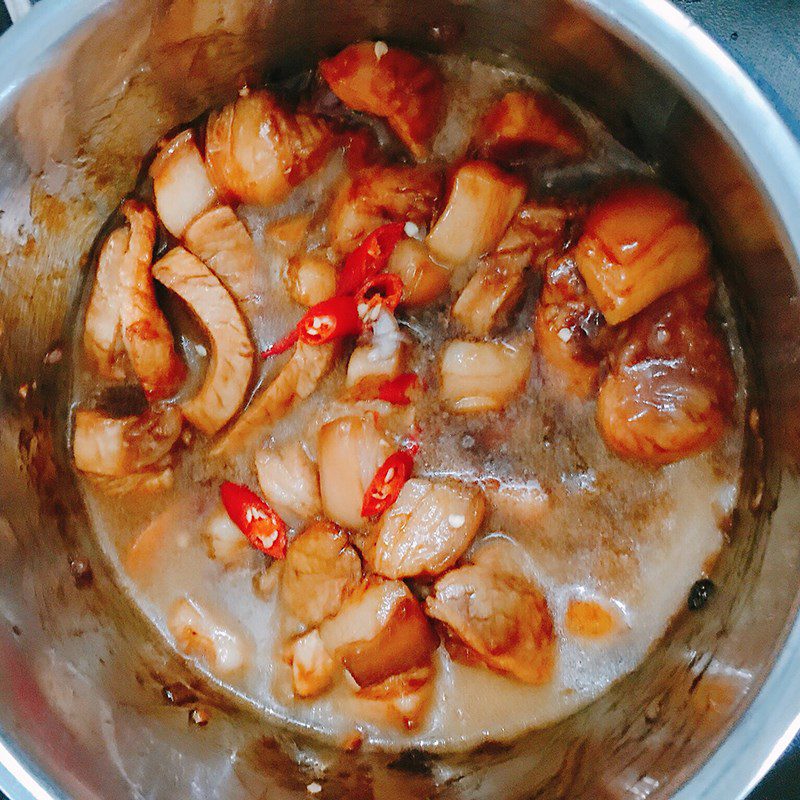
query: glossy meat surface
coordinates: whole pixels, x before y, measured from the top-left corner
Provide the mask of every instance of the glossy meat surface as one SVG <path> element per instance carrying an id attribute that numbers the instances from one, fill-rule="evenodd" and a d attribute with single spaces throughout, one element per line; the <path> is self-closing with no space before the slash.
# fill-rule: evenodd
<path id="1" fill-rule="evenodd" d="M 668 296 L 631 321 L 611 356 L 611 371 L 601 387 L 597 407 L 598 426 L 608 445 L 620 455 L 654 465 L 670 463 L 712 446 L 722 434 L 733 403 L 734 379 L 729 356 L 719 337 L 693 298 L 685 292 Z"/>

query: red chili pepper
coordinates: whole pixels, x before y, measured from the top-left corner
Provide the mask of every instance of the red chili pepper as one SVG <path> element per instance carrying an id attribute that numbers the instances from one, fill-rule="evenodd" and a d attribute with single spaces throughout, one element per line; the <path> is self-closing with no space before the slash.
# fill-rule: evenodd
<path id="1" fill-rule="evenodd" d="M 385 381 L 379 386 L 378 393 L 378 398 L 396 405 L 406 406 L 412 401 L 408 395 L 409 391 L 418 385 L 418 378 L 415 373 L 409 372 L 400 375 L 393 379 Z"/>
<path id="2" fill-rule="evenodd" d="M 360 333 L 362 328 L 362 323 L 357 311 L 357 304 L 354 298 L 349 296 L 337 296 L 324 301 L 310 308 L 290 333 L 261 353 L 262 357 L 266 358 L 283 353 L 299 340 L 307 344 L 320 345 L 337 338 Z"/>
<path id="3" fill-rule="evenodd" d="M 371 232 L 362 242 L 347 258 L 339 277 L 337 290 L 339 294 L 351 294 L 357 291 L 367 278 L 383 270 L 386 266 L 395 247 L 404 235 L 404 222 L 385 224 Z"/>
<path id="4" fill-rule="evenodd" d="M 287 526 L 277 513 L 257 495 L 245 486 L 225 481 L 220 488 L 221 500 L 229 516 L 255 548 L 276 559 L 285 557 L 287 544 Z"/>
<path id="5" fill-rule="evenodd" d="M 377 302 L 392 314 L 396 310 L 402 299 L 404 290 L 404 286 L 400 277 L 391 273 L 379 273 L 366 279 L 356 294 L 357 307 L 363 304 L 371 305 Z"/>
<path id="6" fill-rule="evenodd" d="M 296 327 L 287 335 L 273 344 L 271 347 L 263 351 L 261 355 L 264 359 L 281 354 L 286 351 L 296 343 L 298 339 L 298 331 Z"/>
<path id="7" fill-rule="evenodd" d="M 408 449 L 401 449 L 389 456 L 376 473 L 365 493 L 361 510 L 361 517 L 374 517 L 378 516 L 388 509 L 396 500 L 403 486 L 411 475 L 413 468 L 413 456 Z"/>
<path id="8" fill-rule="evenodd" d="M 360 333 L 362 328 L 362 323 L 357 311 L 357 304 L 354 298 L 349 296 L 337 296 L 322 302 L 310 308 L 298 324 L 297 329 L 300 340 L 308 344 L 319 345 L 337 338 Z"/>

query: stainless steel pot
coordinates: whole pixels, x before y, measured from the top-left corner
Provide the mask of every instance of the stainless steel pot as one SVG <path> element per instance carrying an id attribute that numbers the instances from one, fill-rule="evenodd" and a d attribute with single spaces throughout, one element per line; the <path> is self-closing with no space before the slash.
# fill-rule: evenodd
<path id="1" fill-rule="evenodd" d="M 46 0 L 0 40 L 0 701 L 0 788 L 12 798 L 285 798 L 306 796 L 307 785 L 318 780 L 326 798 L 631 798 L 732 799 L 744 796 L 800 726 L 800 674 L 791 663 L 800 650 L 800 628 L 794 625 L 798 602 L 800 499 L 797 471 L 800 448 L 800 304 L 796 295 L 800 274 L 800 148 L 753 84 L 718 47 L 666 0 L 372 0 L 272 0 Z M 125 599 L 95 547 L 70 476 L 62 436 L 65 408 L 59 397 L 68 360 L 70 317 L 96 229 L 132 184 L 141 158 L 164 130 L 231 96 L 243 75 L 302 65 L 351 40 L 373 36 L 528 66 L 600 114 L 621 138 L 664 167 L 707 214 L 725 276 L 737 292 L 739 323 L 755 364 L 751 424 L 742 499 L 715 577 L 721 589 L 702 614 L 680 616 L 646 664 L 585 711 L 509 746 L 489 743 L 472 754 L 432 758 L 422 754 L 339 753 L 316 745 L 301 733 L 275 730 L 214 688 L 200 684 Z M 186 724 L 186 709 L 165 703 L 162 686 L 180 679 L 191 685 L 212 718 L 205 729 Z M 91 583 L 74 565 L 88 558 L 94 569 Z"/>

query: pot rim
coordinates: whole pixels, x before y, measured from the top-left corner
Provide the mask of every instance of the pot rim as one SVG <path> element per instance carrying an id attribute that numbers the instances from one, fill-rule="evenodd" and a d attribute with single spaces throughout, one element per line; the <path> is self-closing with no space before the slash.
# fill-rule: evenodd
<path id="1" fill-rule="evenodd" d="M 800 146 L 782 118 L 741 66 L 707 32 L 667 0 L 566 0 L 656 64 L 660 70 L 673 79 L 748 164 L 765 200 L 769 203 L 796 275 L 800 274 Z M 726 737 L 696 774 L 683 776 L 688 782 L 673 796 L 675 800 L 743 800 L 777 760 L 800 729 L 800 674 L 792 664 L 800 655 L 800 621 L 793 617 L 776 646 L 777 658 L 759 690 L 751 694 L 749 704 Z M 109 4 L 110 0 L 46 0 L 35 5 L 30 12 L 0 38 L 0 107 L 42 67 L 42 57 L 52 47 L 78 29 L 86 20 Z M 3 735 L 0 739 L 0 790 L 13 800 L 57 800 L 65 795 L 29 756 Z"/>

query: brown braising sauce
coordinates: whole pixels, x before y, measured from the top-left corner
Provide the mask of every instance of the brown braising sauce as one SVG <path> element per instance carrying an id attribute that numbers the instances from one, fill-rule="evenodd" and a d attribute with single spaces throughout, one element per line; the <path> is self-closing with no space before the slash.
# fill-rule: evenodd
<path id="1" fill-rule="evenodd" d="M 462 58 L 417 56 L 378 41 L 348 47 L 290 86 L 244 89 L 232 103 L 164 139 L 137 193 L 105 231 L 78 325 L 70 445 L 96 533 L 134 601 L 197 668 L 273 718 L 343 742 L 357 734 L 373 745 L 451 750 L 510 737 L 569 715 L 641 663 L 724 544 L 722 526 L 737 503 L 746 401 L 744 360 L 724 287 L 716 278 L 708 243 L 686 204 L 661 186 L 663 178 L 612 138 L 599 122 L 530 77 Z"/>

